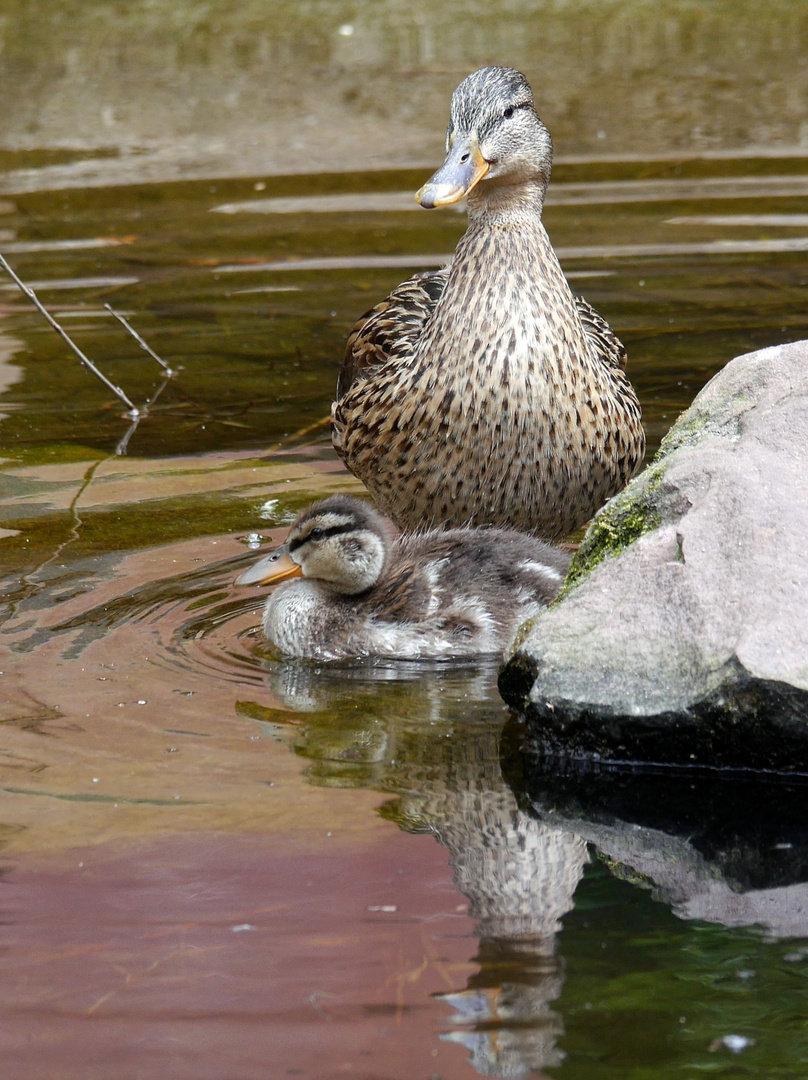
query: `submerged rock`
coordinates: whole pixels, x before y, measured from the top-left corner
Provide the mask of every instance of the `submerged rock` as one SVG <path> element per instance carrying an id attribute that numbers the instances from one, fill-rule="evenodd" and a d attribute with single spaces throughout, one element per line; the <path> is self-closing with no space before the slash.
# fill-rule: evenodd
<path id="1" fill-rule="evenodd" d="M 501 673 L 500 689 L 506 701 L 527 715 L 532 746 L 542 752 L 577 757 L 771 769 L 808 769 L 808 341 L 740 356 L 713 378 L 669 432 L 655 461 L 596 516 L 574 561 L 563 599 L 535 620 Z"/>

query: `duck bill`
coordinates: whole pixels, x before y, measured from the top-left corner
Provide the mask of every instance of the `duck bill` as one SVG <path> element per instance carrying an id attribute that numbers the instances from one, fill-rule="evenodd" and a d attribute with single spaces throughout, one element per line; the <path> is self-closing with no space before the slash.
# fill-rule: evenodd
<path id="1" fill-rule="evenodd" d="M 292 578 L 302 576 L 302 567 L 292 559 L 287 550 L 281 548 L 261 560 L 242 574 L 236 580 L 235 585 L 269 585 Z"/>
<path id="2" fill-rule="evenodd" d="M 456 139 L 452 145 L 444 163 L 438 170 L 416 194 L 414 199 L 422 206 L 428 209 L 453 204 L 469 194 L 473 189 L 488 173 L 490 166 L 482 155 L 476 135 L 473 134 L 465 138 Z"/>

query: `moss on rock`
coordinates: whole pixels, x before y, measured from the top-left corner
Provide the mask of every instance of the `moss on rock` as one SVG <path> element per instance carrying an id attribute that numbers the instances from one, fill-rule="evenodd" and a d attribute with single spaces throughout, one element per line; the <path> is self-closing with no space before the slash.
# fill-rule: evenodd
<path id="1" fill-rule="evenodd" d="M 554 602 L 559 603 L 605 559 L 619 554 L 643 535 L 658 527 L 662 518 L 660 506 L 662 486 L 669 456 L 676 451 L 700 440 L 708 429 L 722 437 L 737 438 L 737 419 L 734 410 L 728 410 L 732 423 L 718 422 L 709 412 L 694 405 L 682 414 L 663 439 L 658 451 L 649 465 L 598 512 L 586 532 L 580 546 L 573 559 L 563 588 Z"/>

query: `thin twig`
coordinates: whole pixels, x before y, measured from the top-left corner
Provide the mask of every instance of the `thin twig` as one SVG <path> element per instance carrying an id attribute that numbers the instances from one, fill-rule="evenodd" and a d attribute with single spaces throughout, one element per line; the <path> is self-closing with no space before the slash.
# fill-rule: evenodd
<path id="1" fill-rule="evenodd" d="M 166 373 L 169 377 L 175 374 L 174 370 L 151 348 L 125 318 L 114 310 L 110 304 L 105 303 L 104 307 L 125 329 L 134 339 L 139 346 L 149 355 L 162 366 Z"/>
<path id="2" fill-rule="evenodd" d="M 130 417 L 134 419 L 141 415 L 141 411 L 129 398 L 122 389 L 110 381 L 77 346 L 41 303 L 33 290 L 20 279 L 10 266 L 4 257 L 0 253 L 0 264 L 22 291 L 31 301 L 51 326 L 62 338 L 77 357 L 82 365 L 93 374 L 127 407 Z"/>
<path id="3" fill-rule="evenodd" d="M 129 442 L 137 429 L 142 418 L 142 415 L 134 417 L 129 427 L 117 444 L 115 450 L 115 456 L 124 456 L 127 454 Z"/>
<path id="4" fill-rule="evenodd" d="M 116 456 L 123 456 L 127 453 L 129 443 L 137 428 L 141 419 L 148 415 L 150 408 L 168 384 L 173 373 L 169 369 L 155 392 L 143 405 L 139 416 L 135 417 L 126 432 L 116 446 L 115 452 Z"/>

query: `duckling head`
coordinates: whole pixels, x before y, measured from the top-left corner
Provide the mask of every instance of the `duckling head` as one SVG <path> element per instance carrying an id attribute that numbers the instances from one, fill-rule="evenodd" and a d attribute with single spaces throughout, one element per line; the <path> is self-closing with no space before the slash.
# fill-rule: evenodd
<path id="1" fill-rule="evenodd" d="M 452 204 L 474 191 L 481 182 L 480 194 L 489 194 L 496 188 L 534 183 L 542 201 L 549 181 L 552 162 L 552 142 L 548 131 L 536 113 L 531 89 L 524 75 L 515 69 L 504 67 L 487 67 L 474 72 L 461 82 L 453 94 L 446 140 L 446 158 L 444 164 L 416 194 L 416 201 L 426 208 Z"/>
<path id="2" fill-rule="evenodd" d="M 375 585 L 384 571 L 388 558 L 388 547 L 395 533 L 393 526 L 365 503 L 347 496 L 335 496 L 312 505 L 303 512 L 292 527 L 284 545 L 257 563 L 236 580 L 237 585 L 272 584 L 294 577 L 302 577 L 316 580 L 332 591 L 347 596 L 363 593 Z"/>

